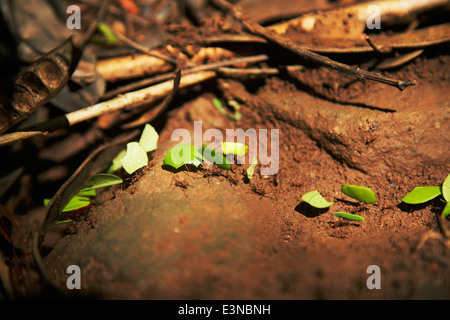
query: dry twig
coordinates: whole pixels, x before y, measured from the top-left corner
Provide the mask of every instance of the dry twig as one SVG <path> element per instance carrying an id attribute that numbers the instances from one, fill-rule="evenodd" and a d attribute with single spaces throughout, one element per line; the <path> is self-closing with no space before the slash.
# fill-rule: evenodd
<path id="1" fill-rule="evenodd" d="M 43 135 L 47 133 L 66 126 L 70 126 L 96 117 L 105 113 L 123 109 L 132 105 L 134 106 L 143 101 L 153 101 L 162 98 L 171 92 L 173 88 L 173 81 L 166 81 L 159 84 L 122 95 L 114 99 L 96 104 L 92 106 L 72 112 L 60 117 L 52 119 L 24 129 L 24 131 L 1 135 L 0 138 L 0 146 L 9 144 L 13 142 L 18 141 L 35 136 Z M 216 72 L 210 71 L 204 71 L 187 75 L 181 78 L 180 84 L 180 88 L 187 87 L 216 77 Z"/>
<path id="2" fill-rule="evenodd" d="M 166 56 L 154 50 L 151 50 L 147 48 L 132 40 L 118 32 L 115 32 L 115 33 L 119 40 L 120 40 L 126 44 L 139 51 L 146 54 L 160 59 L 170 63 L 174 65 L 178 65 L 178 61 L 175 59 Z"/>
<path id="3" fill-rule="evenodd" d="M 151 112 L 147 112 L 141 115 L 140 118 L 123 126 L 122 125 L 122 129 L 127 129 L 142 125 L 151 121 L 161 115 L 172 101 L 175 95 L 179 88 L 180 84 L 181 75 L 181 71 L 179 68 L 175 70 L 173 80 L 173 89 L 171 93 L 167 95 L 167 96 L 157 109 L 158 110 L 151 110 Z"/>
<path id="4" fill-rule="evenodd" d="M 384 83 L 395 87 L 403 91 L 405 88 L 416 84 L 416 80 L 410 80 L 406 81 L 393 79 L 371 72 L 357 68 L 338 62 L 332 60 L 324 56 L 312 52 L 293 42 L 267 30 L 257 23 L 248 18 L 248 16 L 239 8 L 223 0 L 213 0 L 217 5 L 231 12 L 235 18 L 241 22 L 251 33 L 256 34 L 264 38 L 268 41 L 272 42 L 298 55 L 305 59 L 353 76 L 361 80 L 366 79 Z"/>
<path id="5" fill-rule="evenodd" d="M 218 62 L 211 63 L 198 66 L 186 69 L 181 70 L 182 76 L 202 71 L 213 70 L 223 67 L 245 63 L 253 63 L 262 62 L 268 60 L 268 56 L 263 54 L 259 55 L 244 57 L 240 57 Z M 105 99 L 110 99 L 115 96 L 119 94 L 147 86 L 156 83 L 170 79 L 172 77 L 172 73 L 166 73 L 150 78 L 145 79 L 119 87 L 104 94 L 102 98 Z"/>

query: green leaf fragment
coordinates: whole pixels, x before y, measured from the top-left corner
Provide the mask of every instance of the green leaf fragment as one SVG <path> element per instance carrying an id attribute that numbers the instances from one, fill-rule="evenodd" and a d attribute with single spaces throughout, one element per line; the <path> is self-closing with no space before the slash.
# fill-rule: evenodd
<path id="1" fill-rule="evenodd" d="M 232 107 L 235 111 L 237 111 L 241 109 L 241 107 L 238 103 L 238 102 L 234 100 L 230 100 L 229 102 L 228 100 L 228 105 Z"/>
<path id="2" fill-rule="evenodd" d="M 217 98 L 213 98 L 212 101 L 213 104 L 221 114 L 224 114 L 224 107 L 221 101 Z"/>
<path id="3" fill-rule="evenodd" d="M 97 26 L 97 30 L 106 37 L 107 42 L 111 44 L 116 43 L 118 40 L 118 38 L 116 34 L 105 24 L 101 22 L 98 22 Z"/>
<path id="4" fill-rule="evenodd" d="M 402 199 L 402 202 L 410 204 L 419 204 L 424 203 L 431 200 L 435 198 L 441 194 L 441 187 L 439 186 L 426 186 L 422 187 L 416 187 Z"/>
<path id="5" fill-rule="evenodd" d="M 77 195 L 84 196 L 96 196 L 96 190 L 94 189 L 84 189 L 84 188 L 80 190 L 77 194 Z"/>
<path id="6" fill-rule="evenodd" d="M 206 145 L 202 145 L 201 154 L 202 152 L 203 158 L 225 170 L 229 170 L 231 169 L 231 165 L 227 158 L 219 151 L 218 151 L 211 147 Z"/>
<path id="7" fill-rule="evenodd" d="M 76 210 L 86 206 L 90 205 L 90 199 L 85 197 L 79 196 L 73 196 L 65 206 L 62 211 L 63 212 L 68 212 Z M 46 207 L 52 199 L 44 199 L 43 202 Z"/>
<path id="8" fill-rule="evenodd" d="M 330 202 L 326 201 L 320 193 L 316 190 L 304 194 L 301 199 L 306 202 L 312 206 L 316 208 L 327 208 L 331 206 L 334 202 Z"/>
<path id="9" fill-rule="evenodd" d="M 128 174 L 132 174 L 132 173 L 148 164 L 148 157 L 146 152 L 142 146 L 137 142 L 131 142 L 127 144 L 127 149 L 126 154 L 120 161 L 124 169 Z"/>
<path id="10" fill-rule="evenodd" d="M 235 121 L 239 121 L 242 117 L 242 114 L 238 111 L 242 108 L 241 107 L 238 103 L 238 102 L 234 100 L 230 100 L 229 102 L 228 100 L 228 105 L 234 109 L 234 114 L 232 115 L 227 115 L 228 118 Z"/>
<path id="11" fill-rule="evenodd" d="M 73 196 L 65 206 L 62 211 L 63 212 L 68 212 L 76 210 L 86 206 L 90 205 L 90 199 L 85 197 L 79 196 Z"/>
<path id="12" fill-rule="evenodd" d="M 444 198 L 447 202 L 448 204 L 450 201 L 450 174 L 449 174 L 444 181 L 442 185 L 442 194 Z"/>
<path id="13" fill-rule="evenodd" d="M 442 216 L 445 217 L 450 214 L 450 202 L 447 202 L 445 207 L 444 208 L 442 212 Z"/>
<path id="14" fill-rule="evenodd" d="M 252 179 L 254 174 L 254 170 L 257 164 L 257 160 L 255 155 L 252 160 L 251 165 L 248 167 L 246 171 L 247 171 L 247 176 L 250 181 Z"/>
<path id="15" fill-rule="evenodd" d="M 100 173 L 95 175 L 88 181 L 87 186 L 83 187 L 80 191 L 81 192 L 90 191 L 88 190 L 94 189 L 111 186 L 114 185 L 123 183 L 123 181 L 120 177 L 110 174 L 102 173 Z"/>
<path id="16" fill-rule="evenodd" d="M 178 145 L 169 150 L 163 161 L 164 164 L 171 166 L 177 169 L 186 164 L 191 164 L 197 167 L 201 164 L 204 158 L 200 152 L 192 145 Z"/>
<path id="17" fill-rule="evenodd" d="M 56 225 L 65 224 L 73 222 L 73 220 L 71 219 L 66 219 L 68 220 L 63 220 L 55 221 L 54 224 Z"/>
<path id="18" fill-rule="evenodd" d="M 376 202 L 376 197 L 373 191 L 369 188 L 363 186 L 349 185 L 346 185 L 342 186 L 341 191 L 348 196 L 357 200 L 368 204 L 372 204 Z"/>
<path id="19" fill-rule="evenodd" d="M 145 166 L 148 162 L 148 157 L 146 156 L 144 157 L 142 150 L 147 153 L 152 151 L 156 149 L 159 137 L 158 133 L 156 131 L 150 124 L 146 124 L 141 135 L 139 142 L 132 142 L 127 145 L 127 150 L 122 150 L 113 160 L 111 166 L 107 169 L 107 173 L 109 174 L 118 170 L 124 166 L 122 161 L 128 154 L 128 158 L 124 159 L 127 164 L 127 169 L 124 168 L 129 174 L 144 166 L 144 160 L 145 162 Z M 138 144 L 141 148 L 137 147 Z M 129 152 L 133 152 L 129 154 Z"/>
<path id="20" fill-rule="evenodd" d="M 144 149 L 147 153 L 148 152 L 155 150 L 157 147 L 159 136 L 157 132 L 154 128 L 154 127 L 149 124 L 146 124 L 142 133 L 139 143 Z"/>
<path id="21" fill-rule="evenodd" d="M 242 114 L 240 112 L 236 112 L 235 114 L 235 118 L 237 121 L 241 119 L 242 118 Z"/>
<path id="22" fill-rule="evenodd" d="M 123 167 L 121 161 L 125 156 L 127 152 L 126 150 L 122 150 L 113 160 L 111 166 L 107 169 L 107 173 L 111 173 L 116 171 Z"/>
<path id="23" fill-rule="evenodd" d="M 349 220 L 360 221 L 364 221 L 365 219 L 361 216 L 354 214 L 352 214 L 344 212 L 335 212 L 334 215 L 339 217 L 342 218 Z"/>
<path id="24" fill-rule="evenodd" d="M 221 145 L 223 154 L 234 154 L 240 157 L 244 157 L 248 150 L 248 146 L 244 144 L 240 143 L 232 142 L 222 142 Z"/>
<path id="25" fill-rule="evenodd" d="M 237 110 L 240 110 L 240 105 L 234 100 L 232 100 L 228 101 L 228 105 L 232 107 L 235 110 L 234 115 L 230 114 L 225 108 L 219 98 L 215 98 L 211 100 L 213 104 L 220 113 L 221 114 L 231 120 L 237 121 L 241 119 L 243 115 Z"/>

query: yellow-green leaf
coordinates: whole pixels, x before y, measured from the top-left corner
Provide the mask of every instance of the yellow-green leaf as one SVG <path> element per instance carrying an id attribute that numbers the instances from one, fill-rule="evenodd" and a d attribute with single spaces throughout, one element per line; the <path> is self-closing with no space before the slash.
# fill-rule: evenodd
<path id="1" fill-rule="evenodd" d="M 123 167 L 121 161 L 125 156 L 127 152 L 126 150 L 122 150 L 113 160 L 111 166 L 108 168 L 107 173 L 111 173 L 116 171 Z"/>
<path id="2" fill-rule="evenodd" d="M 231 169 L 231 165 L 226 157 L 219 151 L 218 151 L 211 147 L 206 145 L 202 145 L 201 151 L 204 158 L 205 159 L 216 165 L 221 168 L 226 170 L 230 170 Z"/>
<path id="3" fill-rule="evenodd" d="M 100 173 L 93 176 L 92 177 L 88 182 L 86 186 L 81 189 L 80 192 L 84 192 L 89 190 L 94 189 L 111 186 L 116 184 L 120 184 L 124 181 L 119 177 L 111 174 L 102 173 Z"/>
<path id="4" fill-rule="evenodd" d="M 444 198 L 447 202 L 447 203 L 450 202 L 450 173 L 445 180 L 442 185 L 442 194 Z"/>
<path id="5" fill-rule="evenodd" d="M 200 152 L 192 145 L 178 145 L 169 150 L 169 151 L 163 160 L 163 164 L 171 166 L 176 169 L 177 169 L 186 164 L 191 164 L 197 167 L 201 164 L 204 158 Z"/>
<path id="6" fill-rule="evenodd" d="M 344 212 L 337 212 L 333 215 L 349 220 L 360 221 L 364 221 L 364 218 L 361 216 L 354 214 L 352 214 Z"/>
<path id="7" fill-rule="evenodd" d="M 85 197 L 79 196 L 73 196 L 68 202 L 63 209 L 62 212 L 68 212 L 73 211 L 86 206 L 90 205 L 90 199 Z M 51 199 L 44 199 L 43 202 L 46 207 L 51 200 Z"/>
<path id="8" fill-rule="evenodd" d="M 330 206 L 334 203 L 333 202 L 329 202 L 325 200 L 321 194 L 316 190 L 304 194 L 301 199 L 306 202 L 312 206 L 316 208 L 321 208 L 319 209 L 331 207 Z"/>
<path id="9" fill-rule="evenodd" d="M 254 170 L 257 164 L 257 160 L 255 155 L 252 160 L 252 161 L 251 165 L 247 168 L 247 176 L 250 181 L 252 179 L 254 174 Z"/>
<path id="10" fill-rule="evenodd" d="M 221 145 L 223 154 L 233 154 L 238 156 L 241 157 L 245 156 L 248 150 L 248 146 L 244 144 L 240 143 L 232 142 L 222 142 Z"/>
<path id="11" fill-rule="evenodd" d="M 120 161 L 124 169 L 128 174 L 132 174 L 132 173 L 148 164 L 148 157 L 146 152 L 142 146 L 137 142 L 131 142 L 127 144 L 127 153 Z"/>
<path id="12" fill-rule="evenodd" d="M 431 200 L 435 198 L 441 194 L 441 187 L 439 186 L 426 186 L 422 187 L 416 187 L 402 199 L 402 202 L 410 204 L 417 204 L 424 203 Z"/>
<path id="13" fill-rule="evenodd" d="M 139 143 L 144 149 L 147 153 L 148 152 L 155 150 L 157 147 L 159 136 L 157 132 L 154 128 L 154 127 L 149 124 L 146 124 L 142 133 Z"/>
<path id="14" fill-rule="evenodd" d="M 442 215 L 443 216 L 445 217 L 450 214 L 450 202 L 447 202 L 446 205 L 443 210 Z"/>
<path id="15" fill-rule="evenodd" d="M 342 186 L 341 191 L 348 196 L 360 201 L 368 204 L 372 204 L 376 202 L 376 197 L 373 191 L 369 188 L 363 186 L 349 185 L 346 185 Z"/>

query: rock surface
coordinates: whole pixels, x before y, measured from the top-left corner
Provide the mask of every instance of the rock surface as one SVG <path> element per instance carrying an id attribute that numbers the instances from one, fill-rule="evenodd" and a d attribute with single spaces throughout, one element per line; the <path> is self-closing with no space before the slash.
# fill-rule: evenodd
<path id="1" fill-rule="evenodd" d="M 236 189 L 232 188 L 231 183 L 225 179 L 207 181 L 200 172 L 180 172 L 175 174 L 162 168 L 162 160 L 169 149 L 167 144 L 156 152 L 154 160 L 157 164 L 148 170 L 135 184 L 127 190 L 118 192 L 115 198 L 96 209 L 93 215 L 97 216 L 95 229 L 87 226 L 77 232 L 84 233 L 80 242 L 80 234 L 66 236 L 49 255 L 46 259 L 48 268 L 54 271 L 58 282 L 67 277 L 65 271 L 68 265 L 78 265 L 83 271 L 83 292 L 105 298 L 162 298 L 205 297 L 213 289 L 217 295 L 216 284 L 224 279 L 238 277 L 249 271 L 247 261 L 252 258 L 258 228 L 253 222 L 258 215 L 264 214 L 265 208 L 249 207 Z M 186 185 L 186 189 L 177 185 L 177 181 Z"/>

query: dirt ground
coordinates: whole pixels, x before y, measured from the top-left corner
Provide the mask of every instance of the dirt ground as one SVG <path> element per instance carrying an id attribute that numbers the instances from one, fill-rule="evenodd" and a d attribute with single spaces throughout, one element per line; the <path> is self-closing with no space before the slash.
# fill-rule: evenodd
<path id="1" fill-rule="evenodd" d="M 161 135 L 161 149 L 154 154 L 154 165 L 147 167 L 129 188 L 117 191 L 111 203 L 105 203 L 91 212 L 88 220 L 95 216 L 95 223 L 83 221 L 76 224 L 77 231 L 65 237 L 48 258 L 49 268 L 65 280 L 64 265 L 81 263 L 94 272 L 85 280 L 95 294 L 103 298 L 232 299 L 449 299 L 448 242 L 440 233 L 436 215 L 441 214 L 439 201 L 417 207 L 403 204 L 401 200 L 414 186 L 439 185 L 449 172 L 449 151 L 443 147 L 440 163 L 431 157 L 419 164 L 403 160 L 377 170 L 376 165 L 380 157 L 395 158 L 392 153 L 368 159 L 361 155 L 370 174 L 349 166 L 345 157 L 337 157 L 320 146 L 320 142 L 295 126 L 292 120 L 278 119 L 269 109 L 267 96 L 275 91 L 282 108 L 285 98 L 298 93 L 291 83 L 272 78 L 251 94 L 247 92 L 242 123 L 234 123 L 220 116 L 211 103 L 212 93 L 202 92 L 171 113 Z M 209 128 L 276 128 L 280 130 L 280 148 L 279 171 L 275 176 L 255 176 L 249 184 L 244 181 L 242 171 L 246 166 L 236 168 L 236 172 L 217 177 L 204 177 L 202 172 L 181 171 L 175 174 L 162 168 L 162 159 L 174 142 L 170 142 L 171 133 L 178 128 L 193 129 L 193 121 L 202 121 L 204 131 Z M 378 199 L 374 205 L 362 205 L 341 193 L 340 189 L 343 184 L 365 185 L 373 189 Z M 417 108 L 416 87 L 401 94 L 387 87 L 384 94 L 360 90 L 366 101 L 379 101 L 378 97 L 390 95 L 402 95 L 403 104 L 396 104 L 397 110 Z M 316 189 L 327 199 L 336 203 L 328 210 L 317 210 L 301 201 L 301 195 Z M 372 265 L 380 266 L 381 273 L 381 289 L 369 290 L 365 284 L 370 275 L 366 269 Z M 371 145 L 359 143 L 366 136 L 351 136 L 347 145 L 338 144 L 341 153 L 354 152 L 359 144 L 369 149 Z M 346 222 L 332 215 L 338 211 L 352 212 L 364 216 L 365 222 Z M 415 69 L 426 68 L 433 76 L 440 71 L 430 69 L 438 58 L 424 58 L 414 64 Z M 320 98 L 302 98 L 302 107 L 311 110 L 324 103 Z M 394 142 L 379 129 L 379 138 L 373 144 L 392 146 Z M 429 86 L 448 105 L 448 94 L 444 87 Z M 417 155 L 420 145 L 404 144 L 404 148 Z M 411 132 L 421 131 L 430 125 L 424 122 L 415 125 Z M 185 189 L 176 186 L 174 179 L 186 182 L 190 186 Z M 437 98 L 422 92 L 421 97 L 427 103 Z M 364 122 L 365 116 L 349 119 L 349 124 Z M 442 126 L 448 128 L 448 107 L 447 115 L 441 116 Z M 383 112 L 368 110 L 380 120 L 385 116 Z M 385 125 L 389 134 L 395 134 L 395 128 Z M 428 109 L 439 108 L 439 104 L 429 104 Z M 351 128 L 341 127 L 340 130 L 352 132 Z M 125 256 L 126 262 L 116 265 Z M 266 104 L 259 109 L 253 105 Z M 403 172 L 405 166 L 411 169 Z"/>
<path id="2" fill-rule="evenodd" d="M 112 299 L 450 299 L 450 245 L 442 230 L 450 230 L 450 219 L 438 219 L 443 207 L 439 198 L 423 205 L 406 205 L 400 200 L 415 187 L 440 185 L 450 172 L 449 130 L 450 126 L 450 76 L 448 44 L 425 49 L 425 53 L 404 66 L 383 73 L 393 78 L 416 79 L 418 84 L 403 91 L 378 83 L 362 81 L 316 66 L 261 79 L 245 81 L 217 79 L 191 90 L 181 91 L 171 104 L 170 111 L 157 126 L 160 136 L 157 150 L 152 153 L 149 165 L 128 179 L 126 184 L 110 188 L 95 199 L 95 207 L 77 217 L 74 224 L 54 226 L 44 241 L 44 264 L 51 282 L 60 287 L 63 294 L 73 297 L 73 293 L 65 288 L 67 265 L 79 265 L 82 270 L 82 289 L 74 297 Z M 279 129 L 279 169 L 276 175 L 261 176 L 259 165 L 251 182 L 244 178 L 248 163 L 234 166 L 232 171 L 215 171 L 216 175 L 207 175 L 204 171 L 192 168 L 174 172 L 163 166 L 163 159 L 169 149 L 178 142 L 170 141 L 173 131 L 183 127 L 193 132 L 194 121 L 202 121 L 202 132 L 211 129 Z M 241 106 L 242 119 L 234 122 L 221 115 L 210 101 L 217 96 L 238 100 Z M 343 194 L 340 189 L 345 184 L 364 185 L 376 193 L 377 203 L 363 205 Z M 302 195 L 316 189 L 333 205 L 327 209 L 315 209 L 301 200 Z M 372 273 L 367 268 L 374 265 L 380 267 L 381 289 L 368 289 L 367 282 Z M 366 221 L 348 221 L 334 216 L 339 211 L 360 214 Z M 267 12 L 247 4 L 246 10 L 263 21 Z M 290 54 L 268 52 L 277 60 L 296 61 Z M 340 59 L 352 61 L 353 57 L 345 56 Z"/>

